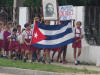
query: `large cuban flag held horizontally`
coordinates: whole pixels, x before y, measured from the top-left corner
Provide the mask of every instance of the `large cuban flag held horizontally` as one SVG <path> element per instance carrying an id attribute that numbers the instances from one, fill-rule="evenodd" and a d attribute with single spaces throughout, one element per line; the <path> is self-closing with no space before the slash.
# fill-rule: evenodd
<path id="1" fill-rule="evenodd" d="M 32 40 L 31 45 L 32 43 L 32 46 L 40 48 L 58 48 L 69 44 L 74 42 L 75 38 L 74 40 L 74 34 L 72 30 L 72 27 L 71 20 L 66 21 L 64 24 L 54 25 L 50 25 L 40 24 L 39 22 L 35 22 L 33 33 Z"/>

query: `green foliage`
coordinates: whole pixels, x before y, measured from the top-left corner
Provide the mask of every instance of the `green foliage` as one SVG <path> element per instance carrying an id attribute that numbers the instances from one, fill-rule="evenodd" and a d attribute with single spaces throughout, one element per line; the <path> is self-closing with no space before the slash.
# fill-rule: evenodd
<path id="1" fill-rule="evenodd" d="M 41 5 L 41 0 L 24 0 L 24 6 L 31 7 L 40 7 Z"/>
<path id="2" fill-rule="evenodd" d="M 7 7 L 11 6 L 12 8 L 13 4 L 13 0 L 0 0 L 0 6 L 7 6 Z"/>
<path id="3" fill-rule="evenodd" d="M 58 5 L 68 5 L 81 6 L 85 6 L 89 5 L 94 6 L 94 5 L 99 6 L 100 4 L 100 0 L 56 0 L 58 1 Z M 42 1 L 43 0 L 24 0 L 23 4 L 24 6 L 33 7 L 41 7 Z M 13 6 L 13 0 L 0 0 L 0 6 Z"/>
<path id="4" fill-rule="evenodd" d="M 100 5 L 100 0 L 56 0 L 58 1 L 58 5 L 68 5 L 81 6 L 85 6 L 92 5 L 90 6 Z M 33 6 L 40 7 L 41 5 L 41 1 L 43 0 L 25 0 L 24 2 L 24 6 L 35 7 Z"/>
<path id="5" fill-rule="evenodd" d="M 87 5 L 88 1 L 89 0 L 58 0 L 59 5 L 70 5 L 79 6 L 83 6 Z"/>

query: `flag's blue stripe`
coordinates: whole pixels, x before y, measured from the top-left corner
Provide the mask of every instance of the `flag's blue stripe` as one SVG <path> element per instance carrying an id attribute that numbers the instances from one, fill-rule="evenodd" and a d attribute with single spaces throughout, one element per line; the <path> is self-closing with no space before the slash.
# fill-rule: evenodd
<path id="1" fill-rule="evenodd" d="M 47 35 L 43 34 L 48 38 L 46 39 L 44 40 L 52 40 L 61 38 L 66 35 L 70 33 L 72 33 L 72 28 L 68 28 L 65 32 L 55 35 Z"/>
<path id="2" fill-rule="evenodd" d="M 38 24 L 38 28 L 40 28 L 46 30 L 58 30 L 67 25 L 69 25 L 67 24 L 71 22 L 71 20 L 69 20 L 67 21 L 63 24 L 55 25 L 49 25 L 41 24 L 40 22 L 36 23 Z"/>
<path id="3" fill-rule="evenodd" d="M 45 45 L 39 44 L 35 44 L 31 45 L 34 47 L 43 48 L 56 48 L 64 46 L 74 42 L 75 40 L 75 38 L 71 38 L 71 39 L 65 41 L 59 44 L 51 45 Z"/>

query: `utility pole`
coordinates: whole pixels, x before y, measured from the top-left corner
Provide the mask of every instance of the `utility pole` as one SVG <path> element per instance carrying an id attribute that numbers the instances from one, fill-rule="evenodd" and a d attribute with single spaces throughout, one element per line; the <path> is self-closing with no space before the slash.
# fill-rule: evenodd
<path id="1" fill-rule="evenodd" d="M 17 0 L 13 0 L 13 24 L 16 25 L 16 10 L 17 4 Z"/>

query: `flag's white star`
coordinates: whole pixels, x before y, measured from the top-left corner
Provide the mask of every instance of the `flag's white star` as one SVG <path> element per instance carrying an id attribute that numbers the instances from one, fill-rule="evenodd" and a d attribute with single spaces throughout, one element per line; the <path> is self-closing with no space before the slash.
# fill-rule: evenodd
<path id="1" fill-rule="evenodd" d="M 35 38 L 37 38 L 38 34 L 37 36 L 37 31 L 34 35 Z"/>

